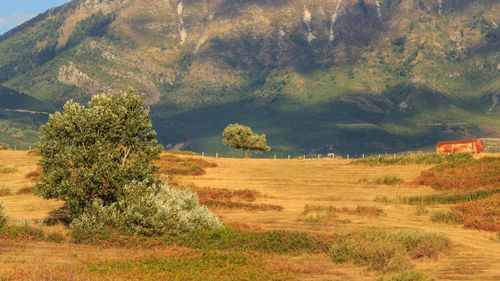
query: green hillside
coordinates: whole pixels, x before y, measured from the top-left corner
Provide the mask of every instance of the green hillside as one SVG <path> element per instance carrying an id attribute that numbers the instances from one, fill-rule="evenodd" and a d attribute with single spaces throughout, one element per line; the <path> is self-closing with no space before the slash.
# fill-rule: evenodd
<path id="1" fill-rule="evenodd" d="M 43 102 L 32 97 L 15 91 L 11 89 L 0 86 L 0 144 L 8 144 L 18 146 L 21 148 L 26 148 L 36 142 L 38 137 L 38 129 L 40 125 L 47 121 L 48 113 L 54 111 L 53 107 Z"/>
<path id="2" fill-rule="evenodd" d="M 85 101 L 94 94 L 133 87 L 146 94 L 160 141 L 167 146 L 208 152 L 223 151 L 220 134 L 229 122 L 249 123 L 256 131 L 267 133 L 269 142 L 277 153 L 324 153 L 331 151 L 354 153 L 372 153 L 427 148 L 438 140 L 465 137 L 500 137 L 500 115 L 497 104 L 500 97 L 500 27 L 499 2 L 491 0 L 382 0 L 248 1 L 206 0 L 202 1 L 76 0 L 45 13 L 0 37 L 0 84 L 48 103 L 57 108 L 70 99 Z"/>

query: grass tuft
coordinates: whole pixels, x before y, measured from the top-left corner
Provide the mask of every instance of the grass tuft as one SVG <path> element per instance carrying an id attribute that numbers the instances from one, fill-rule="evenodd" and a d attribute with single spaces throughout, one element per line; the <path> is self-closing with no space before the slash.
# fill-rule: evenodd
<path id="1" fill-rule="evenodd" d="M 439 211 L 432 213 L 431 217 L 431 221 L 433 222 L 451 224 L 461 224 L 464 222 L 464 218 L 459 213 L 449 210 L 451 211 Z"/>
<path id="2" fill-rule="evenodd" d="M 0 238 L 5 239 L 20 240 L 24 240 L 33 241 L 31 240 L 39 241 L 44 240 L 45 236 L 44 232 L 40 229 L 32 226 L 29 222 L 25 221 L 19 225 L 13 225 L 7 224 L 3 226 L 0 230 Z"/>
<path id="3" fill-rule="evenodd" d="M 10 189 L 5 187 L 1 187 L 0 190 L 0 197 L 11 196 L 12 194 L 11 190 Z"/>
<path id="4" fill-rule="evenodd" d="M 403 180 L 397 177 L 393 176 L 383 176 L 385 177 L 376 178 L 373 182 L 374 184 L 383 185 L 390 185 L 388 186 L 397 185 L 403 183 Z"/>
<path id="5" fill-rule="evenodd" d="M 465 193 L 445 193 L 420 196 L 403 197 L 401 200 L 402 203 L 413 205 L 419 205 L 442 204 L 455 204 L 457 203 L 474 201 L 486 198 L 494 195 L 500 193 L 500 189 L 496 189 L 494 190 L 484 190 L 476 191 Z"/>
<path id="6" fill-rule="evenodd" d="M 450 249 L 451 245 L 448 239 L 436 234 L 421 233 L 416 231 L 390 231 L 371 229 L 369 230 L 355 231 L 344 233 L 335 233 L 333 237 L 332 250 L 332 257 L 334 262 L 341 263 L 352 262 L 356 264 L 367 265 L 369 269 L 386 272 L 395 272 L 412 268 L 411 259 L 430 258 L 435 258 L 441 253 Z"/>
<path id="7" fill-rule="evenodd" d="M 50 233 L 46 236 L 45 240 L 49 242 L 56 243 L 61 243 L 65 241 L 64 235 L 63 235 L 59 233 Z"/>
<path id="8" fill-rule="evenodd" d="M 18 171 L 18 169 L 13 167 L 0 167 L 0 174 L 7 174 L 14 173 Z"/>

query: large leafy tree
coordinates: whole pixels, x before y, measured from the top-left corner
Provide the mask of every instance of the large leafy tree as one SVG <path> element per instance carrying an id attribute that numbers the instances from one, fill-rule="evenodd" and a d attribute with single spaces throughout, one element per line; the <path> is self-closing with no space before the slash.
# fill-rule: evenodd
<path id="1" fill-rule="evenodd" d="M 238 124 L 231 124 L 224 129 L 223 136 L 223 143 L 234 148 L 243 150 L 246 158 L 250 157 L 249 156 L 249 150 L 266 151 L 270 151 L 271 147 L 267 145 L 266 134 L 258 134 L 254 133 L 250 127 Z"/>
<path id="2" fill-rule="evenodd" d="M 117 201 L 124 193 L 123 188 L 128 184 L 134 181 L 144 181 L 153 183 L 156 170 L 152 160 L 159 158 L 161 147 L 157 144 L 156 135 L 149 117 L 149 111 L 143 107 L 144 97 L 131 91 L 119 93 L 115 95 L 105 94 L 94 96 L 86 107 L 70 101 L 65 104 L 63 111 L 51 115 L 47 123 L 42 127 L 38 149 L 41 155 L 40 165 L 44 168 L 39 183 L 34 188 L 35 193 L 49 199 L 58 199 L 66 201 L 71 219 L 78 217 L 96 199 L 102 200 L 103 204 L 108 205 Z"/>

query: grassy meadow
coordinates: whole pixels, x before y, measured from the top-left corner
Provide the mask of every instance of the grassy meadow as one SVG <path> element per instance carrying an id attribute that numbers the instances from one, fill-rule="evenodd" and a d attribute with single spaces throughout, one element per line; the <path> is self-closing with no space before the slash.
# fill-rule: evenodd
<path id="1" fill-rule="evenodd" d="M 222 219 L 225 226 L 217 230 L 149 238 L 118 235 L 110 231 L 90 240 L 74 236 L 57 214 L 63 203 L 55 200 L 44 200 L 31 194 L 31 187 L 37 182 L 37 154 L 3 149 L 0 153 L 0 201 L 8 218 L 7 224 L 0 228 L 0 280 L 137 280 L 138 276 L 143 280 L 489 280 L 500 280 L 500 238 L 499 155 L 476 158 L 462 156 L 449 160 L 423 159 L 390 162 L 375 159 L 364 163 L 343 159 L 299 160 L 212 158 L 183 153 L 164 153 L 157 164 L 160 168 L 158 176 L 177 187 L 195 192 L 201 201 Z"/>

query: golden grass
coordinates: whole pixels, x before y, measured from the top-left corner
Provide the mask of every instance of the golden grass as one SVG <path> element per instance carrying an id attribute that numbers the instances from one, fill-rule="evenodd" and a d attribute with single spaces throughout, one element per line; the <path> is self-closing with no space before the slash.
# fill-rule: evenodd
<path id="1" fill-rule="evenodd" d="M 466 229 L 458 225 L 437 224 L 430 222 L 430 216 L 433 212 L 450 208 L 439 204 L 426 207 L 426 212 L 421 212 L 417 215 L 414 206 L 396 203 L 374 203 L 375 198 L 385 196 L 389 198 L 439 194 L 430 187 L 400 186 L 381 186 L 369 189 L 369 183 L 357 183 L 360 177 L 375 179 L 390 175 L 399 178 L 405 182 L 410 182 L 431 166 L 419 165 L 372 167 L 353 165 L 348 160 L 324 160 L 320 161 L 206 158 L 195 156 L 176 155 L 215 163 L 218 167 L 206 169 L 206 174 L 199 176 L 176 176 L 175 180 L 184 185 L 194 184 L 198 188 L 214 188 L 235 191 L 251 190 L 259 193 L 251 204 L 269 204 L 283 206 L 282 212 L 219 208 L 213 209 L 228 225 L 239 225 L 243 228 L 266 230 L 286 229 L 328 235 L 335 230 L 344 229 L 348 231 L 374 227 L 392 230 L 407 229 L 440 234 L 450 239 L 452 247 L 448 254 L 432 259 L 415 261 L 415 269 L 439 280 L 500 280 L 500 243 L 492 242 L 490 232 Z M 146 249 L 106 248 L 90 245 L 74 245 L 67 240 L 61 243 L 0 241 L 0 278 L 5 276 L 15 280 L 56 280 L 91 280 L 106 279 L 106 276 L 86 271 L 86 265 L 90 263 L 120 263 L 155 256 L 180 255 L 175 248 Z M 4 202 L 6 214 L 15 222 L 26 219 L 41 221 L 48 216 L 48 212 L 59 209 L 63 204 L 59 201 L 47 201 L 29 194 L 15 194 L 20 190 L 35 184 L 24 176 L 35 169 L 38 157 L 21 152 L 0 151 L 0 166 L 15 167 L 18 171 L 7 176 L 0 176 L 0 185 L 9 188 L 14 195 L 0 198 Z M 266 263 L 296 274 L 299 280 L 376 280 L 380 273 L 367 271 L 366 267 L 350 264 L 333 264 L 330 256 L 323 254 L 306 254 L 298 256 L 285 256 L 265 255 Z M 376 206 L 384 211 L 385 216 L 365 216 L 336 212 L 337 219 L 326 219 L 313 223 L 301 219 L 306 205 L 317 206 L 333 206 L 352 210 L 359 206 Z M 47 233 L 68 234 L 65 226 L 57 224 L 53 226 L 39 225 Z M 110 275 L 108 280 L 117 280 L 120 276 Z"/>
<path id="2" fill-rule="evenodd" d="M 444 208 L 440 205 L 428 206 L 426 212 L 416 212 L 415 206 L 396 203 L 373 203 L 375 198 L 384 196 L 391 198 L 439 194 L 430 187 L 400 186 L 382 186 L 375 188 L 368 188 L 372 183 L 357 183 L 362 176 L 372 180 L 390 175 L 398 178 L 405 182 L 410 182 L 419 176 L 422 171 L 429 169 L 430 165 L 384 166 L 376 166 L 370 167 L 350 164 L 348 160 L 333 160 L 313 161 L 293 160 L 208 158 L 207 161 L 217 163 L 218 168 L 208 170 L 205 175 L 198 177 L 177 177 L 178 181 L 193 184 L 200 187 L 213 187 L 237 190 L 246 189 L 255 190 L 264 195 L 258 202 L 281 205 L 285 209 L 281 212 L 262 212 L 254 213 L 243 210 L 215 210 L 226 222 L 235 223 L 243 221 L 250 227 L 259 227 L 263 229 L 289 229 L 327 234 L 336 229 L 360 229 L 370 227 L 378 227 L 390 229 L 412 229 L 441 234 L 450 239 L 453 246 L 450 253 L 433 261 L 422 260 L 416 263 L 416 269 L 440 280 L 498 280 L 500 275 L 500 248 L 499 243 L 492 243 L 489 232 L 468 230 L 458 225 L 433 224 L 429 218 L 432 212 Z M 340 213 L 333 219 L 322 219 L 313 224 L 309 221 L 300 219 L 303 215 L 305 205 L 346 207 L 353 210 L 358 206 L 377 206 L 383 209 L 386 215 L 376 217 L 356 216 Z M 336 274 L 329 275 L 329 279 L 370 280 L 376 279 L 368 273 L 354 270 L 352 266 L 348 268 L 338 267 Z M 338 220 L 350 219 L 351 223 L 343 223 Z"/>

